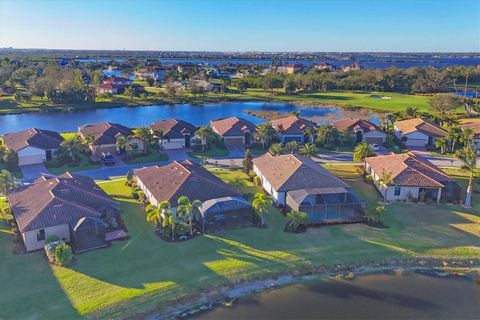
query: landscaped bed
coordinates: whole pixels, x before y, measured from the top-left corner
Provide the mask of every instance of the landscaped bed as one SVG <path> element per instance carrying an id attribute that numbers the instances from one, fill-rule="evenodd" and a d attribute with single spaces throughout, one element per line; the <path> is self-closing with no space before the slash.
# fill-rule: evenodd
<path id="1" fill-rule="evenodd" d="M 239 229 L 198 237 L 187 242 L 169 243 L 160 240 L 154 231 L 154 226 L 146 221 L 144 208 L 130 197 L 131 190 L 122 179 L 99 184 L 103 189 L 117 200 L 130 235 L 129 241 L 113 243 L 110 248 L 78 254 L 76 263 L 70 268 L 49 265 L 41 252 L 22 255 L 11 255 L 13 243 L 9 231 L 0 222 L 0 284 L 0 318 L 61 318 L 98 317 L 121 318 L 143 315 L 175 299 L 171 307 L 188 300 L 192 292 L 220 285 L 236 283 L 262 277 L 274 277 L 319 265 L 358 264 L 394 257 L 432 256 L 437 257 L 480 258 L 479 238 L 480 220 L 480 197 L 474 193 L 474 207 L 468 210 L 455 205 L 391 204 L 382 220 L 389 228 L 383 229 L 372 228 L 363 224 L 341 225 L 307 229 L 304 234 L 284 233 L 285 219 L 277 209 L 271 208 L 267 217 L 268 229 L 251 228 Z M 367 200 L 371 209 L 376 207 L 379 198 L 373 186 L 363 182 L 353 166 L 343 165 L 327 166 L 352 186 L 356 193 Z M 242 193 L 253 194 L 258 191 L 241 171 L 214 169 L 214 173 L 227 182 L 238 176 L 243 180 Z M 457 171 L 458 177 L 464 182 L 464 173 Z"/>

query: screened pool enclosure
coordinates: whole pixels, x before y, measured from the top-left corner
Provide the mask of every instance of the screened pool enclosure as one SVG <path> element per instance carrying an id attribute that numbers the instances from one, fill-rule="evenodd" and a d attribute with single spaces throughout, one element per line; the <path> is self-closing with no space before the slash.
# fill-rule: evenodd
<path id="1" fill-rule="evenodd" d="M 210 232 L 242 226 L 248 226 L 252 225 L 253 211 L 251 204 L 242 197 L 224 197 L 222 198 L 218 198 L 205 201 L 199 209 L 201 216 L 200 226 L 203 230 L 203 232 Z"/>

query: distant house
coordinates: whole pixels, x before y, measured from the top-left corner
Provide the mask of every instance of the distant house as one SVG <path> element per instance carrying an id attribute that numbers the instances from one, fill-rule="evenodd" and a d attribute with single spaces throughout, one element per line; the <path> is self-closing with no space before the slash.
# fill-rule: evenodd
<path id="1" fill-rule="evenodd" d="M 7 134 L 3 136 L 4 143 L 8 149 L 14 152 L 18 155 L 18 166 L 35 164 L 39 164 L 52 159 L 56 157 L 56 153 L 64 139 L 59 133 L 52 131 L 35 128 Z"/>
<path id="2" fill-rule="evenodd" d="M 189 63 L 187 62 L 185 63 L 181 63 L 177 64 L 177 71 L 180 73 L 188 73 L 190 71 L 195 69 L 196 67 L 193 63 Z"/>
<path id="3" fill-rule="evenodd" d="M 342 69 L 344 72 L 357 71 L 362 69 L 362 67 L 361 65 L 357 63 L 352 63 L 354 64 L 347 65 L 342 67 Z"/>
<path id="4" fill-rule="evenodd" d="M 461 128 L 464 129 L 470 128 L 473 129 L 474 133 L 474 147 L 478 150 L 476 151 L 480 152 L 480 121 L 476 121 L 478 122 L 466 122 L 461 124 Z"/>
<path id="5" fill-rule="evenodd" d="M 186 160 L 182 162 L 175 161 L 169 164 L 162 166 L 153 166 L 134 170 L 134 176 L 137 184 L 145 194 L 150 203 L 157 206 L 163 201 L 168 201 L 172 206 L 172 212 L 176 215 L 176 208 L 178 200 L 181 196 L 187 196 L 191 201 L 199 200 L 203 203 L 199 211 L 202 217 L 198 222 L 200 227 L 205 231 L 212 231 L 218 229 L 225 228 L 231 225 L 250 225 L 252 217 L 252 209 L 250 204 L 237 192 L 230 186 L 198 164 Z"/>
<path id="6" fill-rule="evenodd" d="M 124 92 L 125 86 L 117 85 L 110 83 L 103 83 L 97 88 L 97 92 L 101 94 L 120 94 Z"/>
<path id="7" fill-rule="evenodd" d="M 313 67 L 314 69 L 322 71 L 333 71 L 335 70 L 335 66 L 326 62 L 320 62 L 322 63 L 315 64 Z"/>
<path id="8" fill-rule="evenodd" d="M 436 139 L 447 136 L 447 132 L 442 128 L 438 125 L 425 119 L 419 118 L 407 119 L 409 120 L 396 121 L 394 124 L 395 136 L 400 139 L 404 141 L 405 145 L 411 147 L 423 147 L 427 146 L 430 147 L 434 146 Z"/>
<path id="9" fill-rule="evenodd" d="M 372 177 L 377 188 L 386 201 L 415 200 L 423 201 L 430 200 L 437 202 L 442 201 L 459 202 L 461 189 L 459 185 L 445 173 L 440 169 L 427 160 L 413 153 L 405 154 L 393 154 L 366 158 L 366 170 Z M 382 183 L 381 181 L 386 179 L 385 175 L 390 178 Z"/>
<path id="10" fill-rule="evenodd" d="M 7 196 L 25 246 L 26 251 L 35 251 L 43 248 L 48 238 L 54 236 L 72 243 L 73 249 L 78 252 L 94 249 L 107 246 L 108 240 L 112 238 L 110 232 L 119 231 L 120 221 L 120 214 L 115 202 L 90 178 L 72 174 L 68 172 L 60 176 L 49 178 L 43 176 L 32 184 L 14 189 L 8 192 Z M 122 230 L 118 234 L 126 235 Z"/>
<path id="11" fill-rule="evenodd" d="M 194 135 L 196 128 L 195 126 L 185 121 L 176 119 L 171 119 L 165 120 L 158 121 L 150 125 L 152 132 L 161 131 L 163 135 L 159 142 L 159 146 L 164 149 L 173 149 L 190 148 L 191 139 Z"/>
<path id="12" fill-rule="evenodd" d="M 310 224 L 323 223 L 335 223 L 363 221 L 366 203 L 355 194 L 347 184 L 329 172 L 316 162 L 306 157 L 291 154 L 276 156 L 267 153 L 253 160 L 255 174 L 260 178 L 264 190 L 270 195 L 277 206 L 285 206 L 291 209 L 308 213 Z"/>
<path id="13" fill-rule="evenodd" d="M 128 138 L 129 144 L 134 145 L 139 149 L 143 149 L 143 141 L 134 136 L 133 130 L 117 123 L 103 122 L 104 123 L 89 124 L 79 127 L 79 135 L 84 138 L 91 135 L 93 141 L 90 145 L 90 148 L 94 156 L 98 156 L 102 152 L 109 152 L 113 154 L 118 151 L 117 143 L 117 139 L 122 136 Z"/>
<path id="14" fill-rule="evenodd" d="M 276 68 L 276 72 L 278 73 L 285 74 L 294 74 L 298 73 L 303 72 L 304 68 L 304 65 L 300 64 L 286 64 L 288 65 L 279 66 Z"/>
<path id="15" fill-rule="evenodd" d="M 125 87 L 129 86 L 133 84 L 133 80 L 127 78 L 114 76 L 103 80 L 103 84 L 111 84 L 117 86 L 121 86 Z"/>
<path id="16" fill-rule="evenodd" d="M 332 125 L 336 128 L 341 131 L 345 131 L 349 132 L 354 139 L 354 141 L 358 143 L 363 141 L 372 144 L 377 144 L 382 145 L 386 143 L 386 139 L 387 135 L 377 126 L 368 121 L 362 119 L 356 118 L 346 118 L 338 120 L 332 122 Z"/>
<path id="17" fill-rule="evenodd" d="M 315 123 L 306 119 L 292 115 L 286 117 L 272 120 L 271 123 L 276 130 L 281 143 L 287 143 L 291 141 L 295 141 L 299 143 L 313 143 L 313 135 L 306 136 L 309 129 L 314 130 L 316 126 Z"/>
<path id="18" fill-rule="evenodd" d="M 250 145 L 256 128 L 254 124 L 242 118 L 234 117 L 229 118 L 221 119 L 211 121 L 210 125 L 214 132 L 220 136 L 221 136 L 225 144 L 229 146 L 235 146 Z"/>

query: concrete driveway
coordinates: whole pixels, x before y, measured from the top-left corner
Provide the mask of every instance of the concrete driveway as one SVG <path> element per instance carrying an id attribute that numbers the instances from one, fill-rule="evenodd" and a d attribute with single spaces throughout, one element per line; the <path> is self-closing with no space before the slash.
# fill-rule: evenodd
<path id="1" fill-rule="evenodd" d="M 169 150 L 163 150 L 164 153 L 168 155 L 170 161 L 176 161 L 191 160 L 187 153 L 190 150 L 186 149 L 173 149 Z"/>
<path id="2" fill-rule="evenodd" d="M 44 164 L 31 164 L 33 165 L 28 165 L 20 166 L 20 170 L 21 170 L 23 176 L 22 181 L 24 183 L 31 183 L 42 175 L 50 173 L 48 171 Z"/>
<path id="3" fill-rule="evenodd" d="M 243 146 L 227 146 L 227 149 L 229 152 L 228 158 L 236 159 L 239 158 L 244 158 L 245 152 L 245 147 Z"/>

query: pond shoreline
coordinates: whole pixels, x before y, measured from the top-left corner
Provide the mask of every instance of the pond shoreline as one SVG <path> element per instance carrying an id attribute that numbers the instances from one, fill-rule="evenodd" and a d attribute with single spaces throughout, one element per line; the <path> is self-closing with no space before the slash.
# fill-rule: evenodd
<path id="1" fill-rule="evenodd" d="M 405 277 L 416 273 L 439 277 L 446 277 L 457 276 L 470 278 L 480 283 L 480 259 L 462 259 L 412 258 L 410 259 L 390 259 L 380 262 L 371 262 L 363 264 L 337 264 L 329 267 L 323 266 L 307 266 L 289 273 L 273 275 L 269 277 L 236 281 L 228 285 L 215 286 L 186 295 L 169 303 L 167 307 L 142 314 L 138 314 L 133 318 L 144 318 L 150 320 L 185 318 L 221 306 L 232 306 L 237 299 L 248 295 L 276 289 L 282 287 L 312 280 L 319 280 L 331 278 L 350 280 L 358 276 L 376 274 L 400 274 Z"/>

